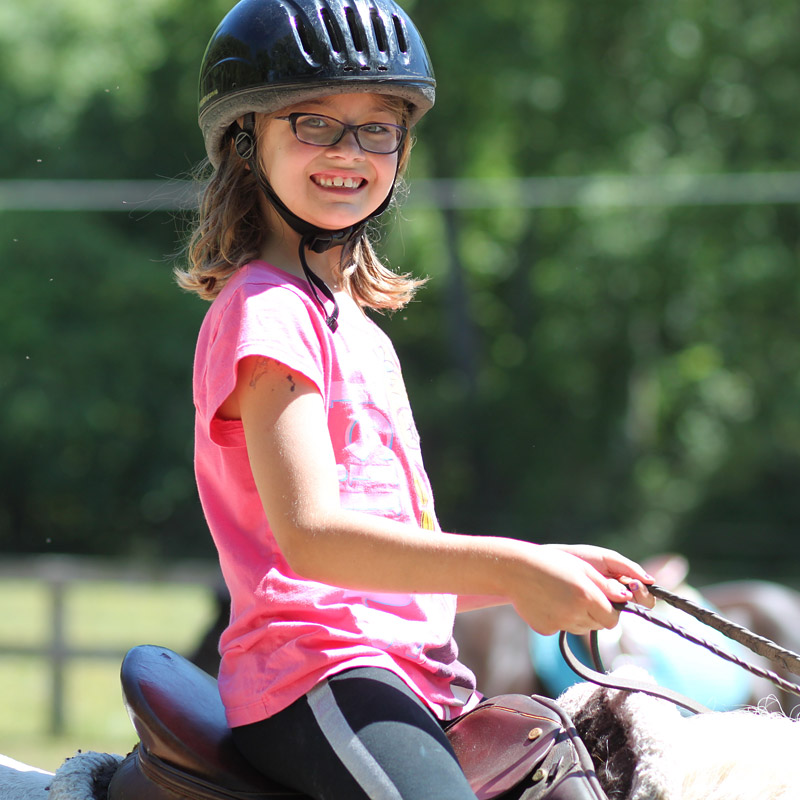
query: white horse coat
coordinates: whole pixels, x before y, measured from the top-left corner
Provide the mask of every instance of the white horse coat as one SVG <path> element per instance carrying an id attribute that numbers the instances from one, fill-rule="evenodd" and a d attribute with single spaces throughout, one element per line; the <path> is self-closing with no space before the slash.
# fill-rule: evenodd
<path id="1" fill-rule="evenodd" d="M 594 758 L 602 762 L 598 774 L 603 785 L 618 779 L 633 766 L 633 774 L 620 782 L 620 791 L 626 791 L 625 800 L 800 800 L 800 721 L 778 713 L 770 713 L 753 708 L 685 716 L 672 703 L 642 693 L 614 690 L 584 683 L 569 689 L 557 700 L 571 717 Z M 647 681 L 647 673 L 635 668 L 622 668 L 617 673 Z"/>
<path id="2" fill-rule="evenodd" d="M 85 752 L 68 759 L 54 774 L 0 755 L 0 800 L 91 800 L 104 798 L 108 783 L 122 760 L 122 756 L 103 753 Z"/>

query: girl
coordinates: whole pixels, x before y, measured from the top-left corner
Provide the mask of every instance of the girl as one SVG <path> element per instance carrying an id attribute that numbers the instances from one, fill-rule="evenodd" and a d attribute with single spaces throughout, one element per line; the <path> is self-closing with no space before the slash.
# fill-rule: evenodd
<path id="1" fill-rule="evenodd" d="M 533 629 L 546 634 L 563 629 L 579 633 L 616 624 L 613 602 L 635 599 L 651 605 L 643 569 L 612 551 L 591 547 L 541 546 L 499 537 L 444 534 L 439 527 L 399 366 L 389 340 L 364 314 L 364 309 L 398 309 L 408 302 L 420 282 L 387 270 L 376 257 L 365 232 L 366 223 L 385 209 L 408 158 L 411 128 L 433 104 L 435 83 L 425 46 L 409 17 L 388 0 L 242 0 L 223 20 L 206 50 L 201 73 L 199 119 L 213 171 L 190 248 L 190 267 L 178 275 L 181 286 L 213 302 L 200 331 L 195 363 L 196 469 L 199 492 L 232 600 L 231 622 L 221 638 L 220 690 L 237 745 L 258 770 L 315 798 L 474 798 L 439 725 L 477 703 L 473 674 L 458 662 L 452 631 L 455 611 L 510 602 Z"/>

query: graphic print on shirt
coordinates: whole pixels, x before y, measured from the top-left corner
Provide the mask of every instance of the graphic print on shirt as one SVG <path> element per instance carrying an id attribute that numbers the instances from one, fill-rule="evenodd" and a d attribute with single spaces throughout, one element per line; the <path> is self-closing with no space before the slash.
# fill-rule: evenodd
<path id="1" fill-rule="evenodd" d="M 419 435 L 413 417 L 399 363 L 394 352 L 383 350 L 383 361 L 386 371 L 389 401 L 393 409 L 393 414 L 397 422 L 398 434 L 407 449 L 412 451 L 417 455 L 419 460 L 410 466 L 413 473 L 413 484 L 415 495 L 415 518 L 420 527 L 429 530 L 436 530 L 432 493 L 421 464 L 421 448 Z"/>
<path id="2" fill-rule="evenodd" d="M 393 350 L 380 340 L 373 339 L 358 355 L 359 373 L 332 383 L 329 410 L 329 427 L 337 456 L 341 503 L 343 507 L 406 522 L 414 521 L 421 527 L 433 531 L 436 527 L 431 491 L 421 464 L 420 443 L 398 362 Z M 354 592 L 350 599 L 357 600 L 368 608 L 405 608 L 415 606 L 414 596 L 406 594 L 366 594 Z"/>
<path id="3" fill-rule="evenodd" d="M 424 529 L 431 530 L 435 530 L 436 528 L 432 511 L 432 499 L 430 491 L 423 482 L 419 473 L 414 474 L 414 485 L 417 496 L 420 509 L 419 525 Z"/>
<path id="4" fill-rule="evenodd" d="M 337 456 L 342 507 L 404 521 L 414 521 L 426 528 L 435 528 L 430 489 L 421 466 L 420 443 L 398 362 L 393 350 L 379 339 L 370 336 L 354 360 L 362 366 L 359 370 L 331 383 L 329 406 L 329 427 Z"/>
<path id="5" fill-rule="evenodd" d="M 404 383 L 399 362 L 393 350 L 389 349 L 379 343 L 376 348 L 376 353 L 381 363 L 387 392 L 387 399 L 392 416 L 397 422 L 397 432 L 405 447 L 416 453 L 420 453 L 420 440 L 414 421 Z"/>

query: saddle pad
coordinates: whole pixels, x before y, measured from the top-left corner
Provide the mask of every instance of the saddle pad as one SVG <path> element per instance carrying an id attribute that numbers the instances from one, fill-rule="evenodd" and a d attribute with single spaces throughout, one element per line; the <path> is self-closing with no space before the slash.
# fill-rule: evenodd
<path id="1" fill-rule="evenodd" d="M 121 676 L 123 697 L 129 716 L 140 739 L 144 757 L 151 763 L 163 762 L 196 777 L 209 784 L 225 787 L 234 793 L 243 793 L 255 797 L 282 797 L 303 800 L 304 796 L 268 779 L 256 770 L 241 756 L 232 739 L 215 679 L 181 656 L 165 648 L 143 644 L 130 650 L 122 661 Z"/>

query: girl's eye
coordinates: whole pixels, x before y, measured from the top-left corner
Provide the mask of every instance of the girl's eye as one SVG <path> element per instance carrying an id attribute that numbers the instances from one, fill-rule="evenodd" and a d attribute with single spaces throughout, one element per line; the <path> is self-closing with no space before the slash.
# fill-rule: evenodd
<path id="1" fill-rule="evenodd" d="M 314 129 L 318 130 L 329 126 L 327 122 L 323 117 L 308 116 L 298 119 L 297 124 L 302 127 L 309 129 L 309 130 Z"/>
<path id="2" fill-rule="evenodd" d="M 362 129 L 369 135 L 386 135 L 391 133 L 391 129 L 385 125 L 377 123 L 372 123 L 370 124 L 364 125 Z"/>

